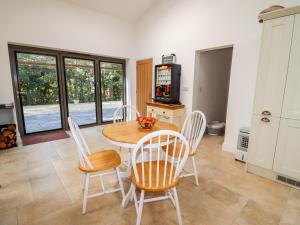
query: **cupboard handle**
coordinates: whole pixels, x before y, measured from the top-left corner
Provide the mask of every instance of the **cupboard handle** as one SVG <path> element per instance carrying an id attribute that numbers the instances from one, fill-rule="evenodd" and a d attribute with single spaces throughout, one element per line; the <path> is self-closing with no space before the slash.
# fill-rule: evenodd
<path id="1" fill-rule="evenodd" d="M 270 122 L 270 119 L 269 119 L 265 117 L 261 118 L 261 121 L 264 122 Z"/>
<path id="2" fill-rule="evenodd" d="M 266 116 L 270 116 L 271 114 L 271 112 L 269 111 L 264 111 L 263 110 L 262 115 Z"/>

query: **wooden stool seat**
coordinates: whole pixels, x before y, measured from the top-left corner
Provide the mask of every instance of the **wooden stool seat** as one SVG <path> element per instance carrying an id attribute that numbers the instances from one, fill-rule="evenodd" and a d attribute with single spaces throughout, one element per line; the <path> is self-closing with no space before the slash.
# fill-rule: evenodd
<path id="1" fill-rule="evenodd" d="M 174 157 L 178 158 L 179 156 L 180 151 L 182 144 L 180 143 L 176 143 L 176 145 Z M 173 156 L 174 148 L 174 143 L 170 143 L 168 149 L 168 155 L 172 157 Z M 193 153 L 192 148 L 190 148 L 189 154 L 189 158 L 190 156 L 194 156 L 196 153 L 196 151 L 194 152 Z M 167 152 L 166 151 L 167 147 L 166 145 L 164 146 L 162 146 L 163 151 Z M 184 151 L 183 151 L 181 156 L 185 155 L 184 154 Z"/>
<path id="2" fill-rule="evenodd" d="M 93 169 L 89 168 L 89 167 L 86 163 L 85 167 L 83 167 L 79 165 L 79 169 L 83 172 L 87 173 L 98 172 L 111 169 L 118 167 L 121 163 L 121 159 L 118 153 L 114 150 L 104 150 L 96 152 L 90 154 L 92 155 L 87 156 L 93 166 Z"/>
<path id="3" fill-rule="evenodd" d="M 172 167 L 170 162 L 167 162 L 166 173 L 166 183 L 165 185 L 163 184 L 164 178 L 165 161 L 161 160 L 160 162 L 159 160 L 159 173 L 157 174 L 157 161 L 153 161 L 151 167 L 152 171 L 151 176 L 151 185 L 150 182 L 149 176 L 150 170 L 150 163 L 145 161 L 144 166 L 145 185 L 143 185 L 143 181 L 142 179 L 143 175 L 142 167 L 142 163 L 137 163 L 136 165 L 138 173 L 139 181 L 136 180 L 133 169 L 131 171 L 131 175 L 132 181 L 138 189 L 144 190 L 150 192 L 159 192 L 164 191 L 176 186 L 179 180 L 179 177 L 177 177 L 174 182 L 173 180 L 176 168 L 173 165 L 173 170 L 172 174 L 171 183 L 169 183 L 170 173 L 171 175 L 171 169 Z M 157 177 L 158 175 L 158 186 L 156 185 L 157 183 Z"/>

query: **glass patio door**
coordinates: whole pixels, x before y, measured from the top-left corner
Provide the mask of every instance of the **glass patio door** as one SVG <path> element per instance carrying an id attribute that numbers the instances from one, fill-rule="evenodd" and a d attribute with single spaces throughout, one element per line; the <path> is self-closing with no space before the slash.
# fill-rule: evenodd
<path id="1" fill-rule="evenodd" d="M 34 133 L 44 131 L 54 130 L 62 128 L 62 122 L 59 92 L 57 62 L 56 56 L 24 53 L 18 52 L 16 55 L 16 65 L 18 80 L 18 94 L 20 101 L 23 120 L 24 132 L 26 134 Z"/>
<path id="2" fill-rule="evenodd" d="M 15 45 L 9 44 L 8 46 L 10 59 L 12 68 L 12 77 L 14 89 L 15 104 L 18 127 L 21 136 L 28 134 L 58 130 L 68 130 L 68 116 L 73 117 L 80 126 L 99 125 L 112 122 L 115 110 L 120 106 L 126 104 L 126 62 L 124 59 L 112 58 L 66 51 Z"/>
<path id="3" fill-rule="evenodd" d="M 119 63 L 107 62 L 100 62 L 100 76 L 101 88 L 100 86 L 101 92 L 101 106 L 102 111 L 101 116 L 102 114 L 101 122 L 109 122 L 113 120 L 113 114 L 116 109 L 121 106 L 125 104 L 125 95 L 124 88 L 125 90 L 124 68 L 124 64 Z"/>
<path id="4" fill-rule="evenodd" d="M 95 67 L 94 60 L 81 59 L 65 57 L 64 60 L 64 66 L 66 83 L 68 115 L 72 117 L 76 120 L 79 125 L 84 125 L 95 124 L 97 121 L 96 115 L 95 76 Z"/>

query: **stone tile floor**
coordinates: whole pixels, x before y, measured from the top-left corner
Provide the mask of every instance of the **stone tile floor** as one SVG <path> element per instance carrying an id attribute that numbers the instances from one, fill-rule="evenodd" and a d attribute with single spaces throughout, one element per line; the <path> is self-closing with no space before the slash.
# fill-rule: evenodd
<path id="1" fill-rule="evenodd" d="M 91 225 L 130 225 L 135 224 L 136 215 L 133 204 L 123 210 L 121 206 L 121 193 L 115 193 L 88 200 L 88 211 L 85 215 L 81 215 L 82 199 L 81 187 L 83 179 L 77 168 L 77 158 L 74 144 L 71 138 L 51 142 L 16 148 L 0 152 L 0 183 L 2 187 L 0 191 L 0 225 L 42 225 L 46 224 L 53 225 L 78 225 L 82 224 Z M 200 186 L 195 186 L 193 178 L 185 178 L 180 181 L 178 191 L 184 225 L 300 225 L 300 191 L 268 180 L 244 171 L 244 164 L 235 161 L 233 154 L 221 151 L 222 137 L 207 136 L 202 140 L 197 157 L 197 163 L 200 181 Z M 169 201 L 158 202 L 146 204 L 143 211 L 142 224 L 147 225 L 162 225 L 177 224 L 175 210 Z M 95 127 L 82 130 L 92 151 L 102 148 L 113 148 L 102 136 L 100 127 Z M 115 185 L 115 178 L 108 177 L 106 181 L 107 185 Z M 93 180 L 91 189 L 99 188 L 99 180 Z M 124 180 L 126 191 L 129 186 L 129 180 Z M 127 154 L 125 149 L 121 155 L 125 158 Z"/>

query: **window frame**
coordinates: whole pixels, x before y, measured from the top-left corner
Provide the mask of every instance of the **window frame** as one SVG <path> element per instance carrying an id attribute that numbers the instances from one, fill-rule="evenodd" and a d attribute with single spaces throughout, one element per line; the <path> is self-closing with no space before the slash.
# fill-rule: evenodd
<path id="1" fill-rule="evenodd" d="M 99 103 L 101 104 L 100 108 L 101 112 L 101 118 L 100 116 L 101 124 L 108 124 L 113 122 L 113 120 L 107 121 L 103 121 L 103 114 L 102 101 L 101 84 L 101 77 L 102 79 L 101 72 L 101 62 L 105 63 L 109 63 L 120 64 L 122 65 L 123 83 L 123 95 L 122 102 L 123 100 L 123 105 L 126 105 L 127 103 L 126 95 L 127 91 L 126 84 L 126 64 L 124 61 L 123 63 L 118 61 L 114 61 L 110 60 L 111 61 L 107 61 L 101 60 L 103 61 L 99 61 L 98 70 L 99 68 L 99 77 L 100 83 L 99 81 L 100 86 L 99 93 L 100 99 Z"/>
<path id="2" fill-rule="evenodd" d="M 127 103 L 126 60 L 121 58 L 114 58 L 91 54 L 81 53 L 65 50 L 57 50 L 45 47 L 36 47 L 9 43 L 8 47 L 10 63 L 13 88 L 14 100 L 15 104 L 18 128 L 21 136 L 26 135 L 25 127 L 21 102 L 21 100 L 18 93 L 19 89 L 19 84 L 17 72 L 17 64 L 16 53 L 22 53 L 37 54 L 44 55 L 55 56 L 57 65 L 58 89 L 61 114 L 62 126 L 61 130 L 69 130 L 67 119 L 68 115 L 68 98 L 65 68 L 64 62 L 64 58 L 70 58 L 94 61 L 94 66 L 95 94 L 96 116 L 96 123 L 84 125 L 80 125 L 80 127 L 90 127 L 98 125 L 102 125 L 111 123 L 114 121 L 103 121 L 102 114 L 102 107 L 101 84 L 101 67 L 100 69 L 101 62 L 113 63 L 122 64 L 123 80 L 123 104 L 126 105 Z M 40 131 L 34 133 L 41 133 L 55 131 L 53 130 L 46 131 Z"/>

